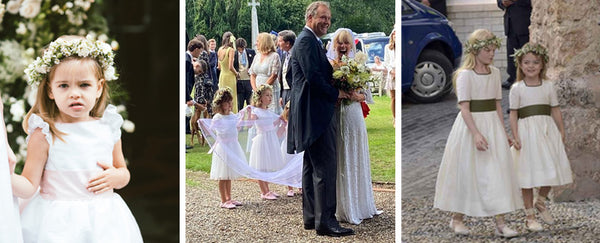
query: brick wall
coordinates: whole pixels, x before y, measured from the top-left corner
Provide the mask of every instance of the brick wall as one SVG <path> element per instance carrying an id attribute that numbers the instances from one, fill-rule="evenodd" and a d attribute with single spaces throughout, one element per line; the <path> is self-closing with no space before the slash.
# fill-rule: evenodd
<path id="1" fill-rule="evenodd" d="M 447 7 L 448 19 L 453 23 L 453 27 L 462 44 L 464 43 L 471 32 L 476 29 L 483 28 L 490 30 L 497 36 L 503 39 L 502 45 L 496 52 L 494 63 L 494 65 L 500 69 L 503 75 L 503 81 L 508 76 L 506 73 L 506 38 L 504 34 L 503 19 L 503 11 L 497 7 L 496 2 L 481 2 L 473 1 L 469 3 L 449 1 Z"/>

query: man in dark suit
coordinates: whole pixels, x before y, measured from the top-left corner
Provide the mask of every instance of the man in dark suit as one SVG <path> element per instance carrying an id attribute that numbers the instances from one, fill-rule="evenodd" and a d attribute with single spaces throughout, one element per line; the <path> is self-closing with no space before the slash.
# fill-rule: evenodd
<path id="1" fill-rule="evenodd" d="M 509 90 L 516 77 L 516 69 L 512 55 L 514 54 L 514 49 L 520 49 L 525 43 L 529 42 L 529 29 L 531 13 L 532 9 L 530 0 L 497 0 L 497 4 L 500 9 L 504 10 L 504 26 L 505 34 L 507 37 L 506 41 L 507 51 L 507 72 L 510 76 L 506 81 L 502 83 L 502 87 Z"/>
<path id="2" fill-rule="evenodd" d="M 191 106 L 195 104 L 195 101 L 191 98 L 191 94 L 195 80 L 194 77 L 193 63 L 193 59 L 199 56 L 203 48 L 203 44 L 199 40 L 193 39 L 188 42 L 186 54 L 186 60 L 185 67 L 186 65 L 185 94 L 185 102 L 187 106 Z M 185 126 L 186 130 L 186 134 L 190 134 L 189 117 L 186 117 L 186 121 Z"/>
<path id="3" fill-rule="evenodd" d="M 277 44 L 282 52 L 282 54 L 280 57 L 282 65 L 279 71 L 278 77 L 281 77 L 280 81 L 281 93 L 280 104 L 283 108 L 290 99 L 290 93 L 292 85 L 292 78 L 291 65 L 290 67 L 289 62 L 291 55 L 290 51 L 293 46 L 295 42 L 296 36 L 294 32 L 290 30 L 284 30 L 280 32 L 279 31 Z"/>
<path id="4" fill-rule="evenodd" d="M 217 63 L 218 59 L 216 51 L 216 42 L 213 38 L 208 41 L 209 43 L 209 64 L 211 71 L 211 76 L 213 80 L 213 92 L 215 93 L 218 88 L 219 74 L 217 67 Z"/>
<path id="5" fill-rule="evenodd" d="M 248 72 L 250 68 L 256 54 L 254 50 L 247 48 L 247 41 L 243 38 L 238 38 L 235 43 L 237 51 L 235 52 L 233 65 L 235 69 L 239 74 L 237 82 L 237 98 L 238 110 L 242 110 L 244 107 L 244 101 L 246 101 L 246 105 L 251 105 L 252 87 L 250 81 L 250 76 Z"/>
<path id="6" fill-rule="evenodd" d="M 331 15 L 328 3 L 319 1 L 311 3 L 307 8 L 305 15 L 306 24 L 293 47 L 291 59 L 293 87 L 291 100 L 288 129 L 288 153 L 300 152 L 304 151 L 302 176 L 303 198 L 303 215 L 304 229 L 316 229 L 317 235 L 339 236 L 351 235 L 355 232 L 351 229 L 341 227 L 335 217 L 336 205 L 336 171 L 337 167 L 336 134 L 336 123 L 334 117 L 334 106 L 339 98 L 348 98 L 348 94 L 333 87 L 331 83 L 333 70 L 327 59 L 319 37 L 325 34 L 330 25 Z"/>

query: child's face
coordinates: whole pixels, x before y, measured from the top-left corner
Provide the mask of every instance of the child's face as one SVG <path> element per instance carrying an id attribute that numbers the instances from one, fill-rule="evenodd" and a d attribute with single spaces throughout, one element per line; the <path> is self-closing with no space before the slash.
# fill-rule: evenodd
<path id="1" fill-rule="evenodd" d="M 523 56 L 523 57 L 520 64 L 520 67 L 524 75 L 528 78 L 535 78 L 539 77 L 539 75 L 543 67 L 543 63 L 541 59 L 541 57 L 537 56 L 532 53 L 528 53 Z"/>
<path id="2" fill-rule="evenodd" d="M 68 60 L 60 63 L 56 68 L 50 83 L 50 90 L 48 94 L 49 98 L 54 100 L 60 112 L 58 121 L 67 123 L 91 120 L 89 114 L 95 105 L 97 99 L 102 95 L 102 84 L 105 80 L 98 80 L 95 70 L 95 63 L 91 60 Z"/>
<path id="3" fill-rule="evenodd" d="M 494 45 L 488 45 L 488 46 L 481 48 L 477 55 L 476 56 L 476 61 L 481 64 L 485 65 L 489 65 L 493 62 L 494 54 L 495 56 L 495 51 L 496 49 Z"/>
<path id="4" fill-rule="evenodd" d="M 221 106 L 222 109 L 224 114 L 228 114 L 231 113 L 233 104 L 233 101 L 229 101 L 227 102 L 223 102 Z"/>
<path id="5" fill-rule="evenodd" d="M 273 97 L 272 91 L 270 90 L 265 90 L 260 98 L 261 103 L 263 107 L 262 108 L 268 107 L 269 104 L 271 104 Z"/>

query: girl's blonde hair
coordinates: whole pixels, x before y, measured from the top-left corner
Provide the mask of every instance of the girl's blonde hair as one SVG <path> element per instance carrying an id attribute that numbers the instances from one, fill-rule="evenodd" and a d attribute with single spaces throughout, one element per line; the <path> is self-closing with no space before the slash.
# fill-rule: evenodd
<path id="1" fill-rule="evenodd" d="M 232 90 L 228 87 L 224 87 L 226 88 L 221 88 L 217 91 L 215 96 L 212 102 L 212 108 L 215 113 L 223 114 L 222 104 L 226 103 L 227 102 L 232 102 L 233 100 Z M 229 114 L 224 114 L 227 115 Z"/>
<path id="2" fill-rule="evenodd" d="M 67 134 L 58 130 L 55 125 L 55 121 L 60 114 L 60 112 L 54 100 L 50 99 L 49 95 L 51 92 L 51 82 L 57 67 L 66 62 L 72 61 L 77 62 L 82 65 L 90 65 L 94 70 L 94 72 L 98 81 L 102 81 L 102 94 L 97 100 L 89 115 L 93 117 L 101 117 L 107 105 L 109 97 L 109 87 L 107 82 L 106 82 L 101 64 L 95 59 L 87 57 L 70 56 L 61 60 L 60 64 L 52 66 L 49 73 L 39 84 L 36 97 L 36 101 L 32 108 L 29 110 L 22 123 L 23 129 L 28 133 L 28 121 L 32 114 L 36 114 L 49 124 L 50 131 L 54 138 L 58 138 L 64 142 L 62 136 Z"/>
<path id="3" fill-rule="evenodd" d="M 393 30 L 390 34 L 389 44 L 388 47 L 390 50 L 394 50 L 395 48 L 395 32 L 397 31 Z"/>
<path id="4" fill-rule="evenodd" d="M 252 97 L 252 105 L 256 107 L 260 107 L 263 105 L 261 99 L 261 97 L 266 93 L 264 92 L 268 91 L 272 92 L 272 86 L 267 84 L 262 84 L 264 85 L 261 85 L 253 92 Z"/>
<path id="5" fill-rule="evenodd" d="M 539 77 L 542 80 L 548 80 L 546 73 L 548 60 L 547 49 L 543 46 L 539 44 L 534 44 L 529 42 L 524 44 L 522 48 L 516 51 L 514 55 L 514 62 L 517 69 L 517 73 L 516 78 L 517 81 L 521 81 L 524 79 L 525 75 L 521 68 L 523 58 L 527 53 L 531 53 L 537 57 L 542 61 L 542 69 L 540 70 Z"/>
<path id="6" fill-rule="evenodd" d="M 259 34 L 257 38 L 258 42 L 257 48 L 259 52 L 265 54 L 269 53 L 274 52 L 276 51 L 274 42 L 272 36 L 268 33 L 264 32 Z"/>
<path id="7" fill-rule="evenodd" d="M 476 55 L 479 53 L 480 49 L 476 51 L 467 51 L 468 48 L 466 48 L 462 59 L 461 64 L 458 69 L 454 73 L 452 79 L 453 85 L 456 89 L 456 79 L 459 73 L 464 70 L 470 70 L 475 68 L 476 62 Z M 471 46 L 484 41 L 497 39 L 497 37 L 490 31 L 486 29 L 477 29 L 470 34 L 464 46 Z M 495 47 L 498 48 L 498 46 Z"/>

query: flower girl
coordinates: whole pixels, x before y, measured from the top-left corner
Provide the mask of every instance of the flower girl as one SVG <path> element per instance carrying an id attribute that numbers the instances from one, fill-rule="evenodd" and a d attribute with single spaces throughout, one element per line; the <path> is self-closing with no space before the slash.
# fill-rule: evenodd
<path id="1" fill-rule="evenodd" d="M 212 106 L 215 114 L 211 122 L 210 129 L 216 132 L 216 140 L 212 150 L 212 158 L 210 178 L 219 181 L 219 191 L 221 199 L 220 208 L 232 209 L 243 204 L 238 201 L 231 199 L 231 180 L 241 177 L 227 165 L 227 161 L 243 158 L 245 159 L 245 155 L 238 141 L 238 132 L 236 127 L 240 116 L 232 113 L 234 97 L 230 88 L 226 87 L 218 90 L 214 98 Z"/>
<path id="2" fill-rule="evenodd" d="M 276 171 L 280 169 L 284 166 L 283 156 L 280 152 L 280 144 L 277 135 L 277 129 L 281 121 L 280 116 L 269 110 L 268 107 L 273 98 L 272 86 L 264 84 L 258 87 L 254 92 L 252 98 L 252 105 L 249 114 L 251 120 L 254 120 L 254 126 L 258 134 L 253 139 L 250 153 L 249 164 L 252 168 L 261 171 Z M 276 200 L 279 195 L 270 191 L 267 181 L 258 180 L 262 199 L 272 200 Z"/>
<path id="3" fill-rule="evenodd" d="M 13 195 L 11 183 L 11 174 L 13 173 L 16 162 L 16 158 L 8 143 L 6 131 L 3 116 L 3 104 L 0 98 L 0 206 L 0 242 L 22 242 L 22 237 L 20 221 L 19 210 L 16 198 Z"/>
<path id="4" fill-rule="evenodd" d="M 500 46 L 500 40 L 487 30 L 479 29 L 473 32 L 467 40 L 463 62 L 454 77 L 457 98 L 460 110 L 449 135 L 437 178 L 434 202 L 434 207 L 446 211 L 455 212 L 449 225 L 456 234 L 470 234 L 469 229 L 463 224 L 463 215 L 482 217 L 496 215 L 495 219 L 496 225 L 495 234 L 505 237 L 512 237 L 518 234 L 506 225 L 502 214 L 514 211 L 522 207 L 521 201 L 510 155 L 508 137 L 504 128 L 500 103 L 502 96 L 499 70 L 491 65 L 493 60 L 495 50 Z"/>
<path id="5" fill-rule="evenodd" d="M 515 52 L 514 57 L 517 68 L 517 82 L 512 85 L 509 96 L 510 106 L 510 123 L 514 141 L 513 159 L 517 168 L 517 173 L 525 207 L 526 221 L 526 229 L 533 231 L 539 231 L 544 228 L 535 220 L 535 209 L 539 212 L 542 220 L 549 225 L 554 222 L 544 203 L 552 186 L 557 186 L 572 183 L 572 174 L 569 162 L 563 144 L 565 136 L 562 118 L 554 85 L 551 81 L 545 81 L 546 65 L 548 61 L 547 49 L 538 44 L 526 43 L 523 47 Z M 533 191 L 534 187 L 540 187 L 535 205 L 533 201 Z"/>
<path id="6" fill-rule="evenodd" d="M 26 116 L 23 123 L 24 130 L 28 133 L 27 155 L 22 175 L 12 174 L 13 194 L 23 198 L 30 198 L 40 188 L 39 192 L 22 211 L 21 219 L 24 242 L 143 242 L 137 223 L 124 201 L 112 190 L 122 188 L 128 184 L 130 178 L 121 147 L 120 130 L 123 120 L 116 110 L 116 106 L 107 105 L 109 90 L 106 82 L 117 79 L 113 63 L 114 54 L 108 44 L 73 36 L 64 36 L 51 43 L 42 56 L 38 57 L 25 71 L 30 85 L 38 87 L 36 102 Z"/>

